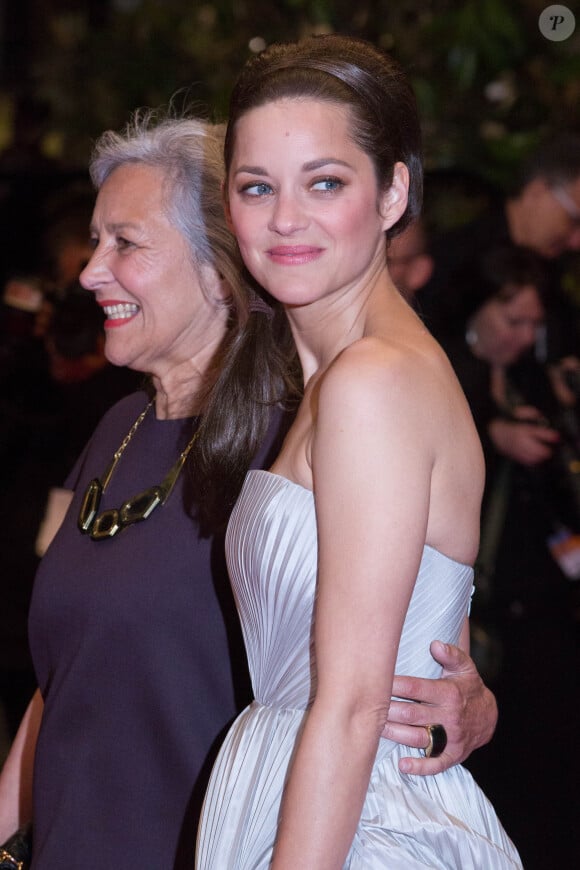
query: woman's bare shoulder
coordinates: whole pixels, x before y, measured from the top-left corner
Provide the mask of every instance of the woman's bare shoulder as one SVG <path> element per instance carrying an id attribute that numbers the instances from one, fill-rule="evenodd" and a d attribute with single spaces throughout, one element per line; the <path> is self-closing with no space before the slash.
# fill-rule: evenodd
<path id="1" fill-rule="evenodd" d="M 457 388 L 456 380 L 447 359 L 437 344 L 431 340 L 415 343 L 388 340 L 380 336 L 366 336 L 350 344 L 339 353 L 321 378 L 321 391 L 330 392 L 353 391 L 361 400 L 365 397 L 389 402 L 413 404 L 420 400 L 431 404 L 443 396 L 447 390 L 453 390 Z"/>

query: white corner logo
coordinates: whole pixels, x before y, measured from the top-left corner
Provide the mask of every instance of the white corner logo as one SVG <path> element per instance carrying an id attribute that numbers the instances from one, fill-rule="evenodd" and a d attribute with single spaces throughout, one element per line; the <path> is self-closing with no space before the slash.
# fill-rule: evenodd
<path id="1" fill-rule="evenodd" d="M 544 37 L 551 41 L 557 42 L 566 40 L 573 34 L 576 26 L 575 17 L 573 13 L 568 7 L 561 5 L 551 5 L 544 9 L 540 15 L 538 21 L 538 26 L 540 31 Z"/>

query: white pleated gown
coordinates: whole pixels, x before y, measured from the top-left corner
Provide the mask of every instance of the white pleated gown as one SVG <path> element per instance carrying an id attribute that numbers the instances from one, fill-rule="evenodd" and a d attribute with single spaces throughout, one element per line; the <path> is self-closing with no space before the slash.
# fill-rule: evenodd
<path id="1" fill-rule="evenodd" d="M 229 569 L 243 629 L 255 699 L 232 725 L 214 767 L 205 800 L 198 840 L 197 869 L 207 870 L 261 870 L 270 866 L 283 790 L 297 738 L 315 688 L 312 635 L 314 599 L 316 590 L 317 546 L 314 501 L 311 491 L 268 471 L 250 470 L 229 523 L 226 545 Z M 358 828 L 344 867 L 359 870 L 430 868 L 484 869 L 521 868 L 520 858 L 488 801 L 467 770 L 459 765 L 437 776 L 419 777 L 399 773 L 398 758 L 419 752 L 381 739 Z M 437 678 L 441 669 L 429 654 L 430 641 L 436 638 L 456 643 L 468 608 L 473 584 L 473 570 L 426 546 L 403 630 L 396 666 L 397 673 Z"/>

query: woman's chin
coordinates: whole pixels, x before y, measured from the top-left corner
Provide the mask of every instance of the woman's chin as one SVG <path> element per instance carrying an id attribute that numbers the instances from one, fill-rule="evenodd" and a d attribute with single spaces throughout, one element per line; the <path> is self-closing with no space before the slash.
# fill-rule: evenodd
<path id="1" fill-rule="evenodd" d="M 140 370 L 134 363 L 133 357 L 127 354 L 126 348 L 111 347 L 108 342 L 105 346 L 105 355 L 109 363 L 117 367 L 126 367 L 137 371 Z"/>

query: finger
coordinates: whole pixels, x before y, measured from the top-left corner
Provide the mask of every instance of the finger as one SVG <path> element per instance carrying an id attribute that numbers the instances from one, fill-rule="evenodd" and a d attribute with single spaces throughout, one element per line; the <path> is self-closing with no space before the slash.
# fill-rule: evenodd
<path id="1" fill-rule="evenodd" d="M 410 756 L 404 757 L 399 760 L 399 770 L 403 773 L 422 776 L 433 775 L 440 773 L 457 763 L 448 753 L 444 753 L 436 759 L 431 758 Z"/>
<path id="2" fill-rule="evenodd" d="M 448 706 L 453 703 L 457 696 L 453 680 L 445 678 L 437 679 L 428 679 L 406 676 L 396 676 L 393 681 L 392 695 L 396 697 L 408 699 L 420 703 L 411 703 L 393 700 L 389 709 L 389 718 L 395 717 L 397 721 L 414 724 L 428 724 L 433 721 L 433 707 L 439 708 Z M 428 722 L 420 721 L 424 715 L 430 717 Z M 419 710 L 420 706 L 425 710 Z"/>
<path id="3" fill-rule="evenodd" d="M 430 644 L 430 651 L 432 656 L 448 673 L 459 674 L 476 671 L 475 664 L 468 654 L 460 648 L 454 645 L 435 640 Z"/>
<path id="4" fill-rule="evenodd" d="M 386 724 L 381 735 L 383 738 L 391 740 L 404 746 L 411 747 L 425 750 L 429 742 L 427 733 L 424 727 L 417 727 L 410 725 L 405 725 L 389 721 Z"/>
<path id="5" fill-rule="evenodd" d="M 539 409 L 529 405 L 521 405 L 513 409 L 513 417 L 517 420 L 537 420 L 542 418 L 543 416 Z"/>
<path id="6" fill-rule="evenodd" d="M 448 704 L 407 704 L 403 702 L 392 702 L 389 711 L 386 727 L 393 726 L 414 727 L 418 733 L 414 740 L 396 740 L 402 743 L 423 749 L 428 745 L 425 728 L 434 723 L 442 724 L 447 733 L 449 745 L 454 745 L 459 752 L 464 751 L 466 742 L 469 742 L 472 729 L 470 717 L 464 715 L 464 705 L 461 700 L 462 696 L 450 680 L 447 695 L 449 700 Z"/>
<path id="7" fill-rule="evenodd" d="M 542 443 L 552 444 L 556 443 L 560 440 L 560 436 L 557 430 L 549 428 L 539 428 L 536 433 L 538 441 Z"/>
<path id="8" fill-rule="evenodd" d="M 438 698 L 438 694 L 431 683 L 435 682 L 431 680 L 423 680 L 419 678 L 408 676 L 395 676 L 393 680 L 392 695 L 399 698 L 409 699 L 409 701 L 418 701 L 422 704 L 428 705 L 435 702 Z M 396 721 L 407 722 L 413 721 L 414 714 L 412 708 L 419 705 L 403 701 L 391 701 L 391 705 L 389 709 L 389 718 L 393 717 L 391 711 L 396 710 L 397 714 Z"/>

